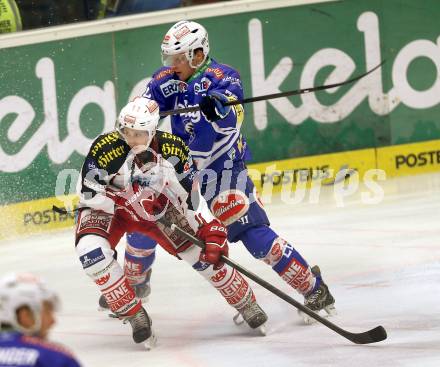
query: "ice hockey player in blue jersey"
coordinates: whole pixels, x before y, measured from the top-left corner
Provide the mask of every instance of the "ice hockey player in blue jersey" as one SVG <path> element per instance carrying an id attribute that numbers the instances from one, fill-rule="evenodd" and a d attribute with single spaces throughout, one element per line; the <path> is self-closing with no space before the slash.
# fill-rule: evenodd
<path id="1" fill-rule="evenodd" d="M 14 274 L 7 275 L 0 279 L 0 367 L 22 366 L 27 367 L 33 366 L 44 367 L 79 367 L 79 364 L 69 351 L 57 344 L 47 341 L 48 334 L 55 322 L 53 315 L 59 304 L 58 296 L 51 290 L 38 278 L 31 274 Z"/>
<path id="2" fill-rule="evenodd" d="M 230 66 L 219 63 L 209 56 L 209 48 L 208 33 L 202 25 L 192 21 L 180 21 L 171 27 L 164 37 L 161 47 L 164 66 L 154 73 L 143 95 L 156 101 L 159 105 L 161 111 L 199 105 L 201 111 L 171 116 L 172 133 L 181 137 L 187 144 L 200 172 L 201 190 L 212 211 L 228 228 L 228 241 L 233 242 L 241 241 L 252 255 L 268 264 L 281 278 L 305 297 L 305 305 L 315 311 L 326 310 L 329 314 L 334 312 L 334 300 L 322 278 L 318 266 L 311 268 L 291 243 L 282 238 L 271 227 L 265 211 L 257 196 L 255 187 L 248 175 L 245 163 L 250 155 L 246 142 L 240 131 L 244 116 L 243 105 L 225 106 L 224 102 L 243 99 L 243 88 L 239 73 Z"/>

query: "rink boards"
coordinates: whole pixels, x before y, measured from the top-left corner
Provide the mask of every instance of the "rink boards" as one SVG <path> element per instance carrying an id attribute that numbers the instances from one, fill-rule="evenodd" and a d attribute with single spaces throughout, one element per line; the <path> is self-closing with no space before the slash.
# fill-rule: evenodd
<path id="1" fill-rule="evenodd" d="M 209 32 L 213 58 L 235 67 L 240 73 L 246 97 L 261 95 L 340 82 L 361 74 L 386 60 L 380 69 L 364 78 L 338 88 L 246 104 L 246 118 L 241 128 L 253 155 L 249 170 L 261 195 L 265 197 L 274 193 L 299 192 L 298 187 L 336 186 L 356 180 L 376 180 L 439 170 L 440 119 L 439 36 L 435 15 L 440 6 L 436 0 L 425 0 L 424 6 L 414 7 L 411 0 L 395 2 L 354 0 L 350 2 L 331 0 L 248 0 L 177 9 L 3 35 L 0 40 L 0 60 L 3 87 L 0 91 L 0 212 L 2 219 L 0 239 L 14 235 L 39 232 L 71 226 L 75 215 L 53 212 L 52 204 L 74 208 L 74 203 L 59 202 L 54 196 L 74 193 L 79 170 L 95 136 L 113 129 L 116 113 L 128 100 L 142 92 L 153 72 L 161 65 L 159 48 L 163 35 L 176 20 L 190 17 L 203 23 Z"/>
<path id="2" fill-rule="evenodd" d="M 401 176 L 440 171 L 440 139 L 419 143 L 406 144 L 374 149 L 367 149 L 282 160 L 249 165 L 249 172 L 253 179 L 260 194 L 265 198 L 282 190 L 290 192 L 295 190 L 298 185 L 304 185 L 308 188 L 318 185 L 329 186 L 342 180 L 346 183 L 356 175 L 358 180 L 375 180 L 382 177 L 390 178 Z M 72 226 L 74 222 L 74 215 L 71 211 L 67 214 L 61 214 L 53 210 L 53 205 L 72 211 L 75 207 L 77 200 L 76 196 L 70 195 L 24 202 L 0 207 L 0 216 L 5 219 L 0 223 L 0 240 L 18 235 L 38 233 Z"/>
<path id="3" fill-rule="evenodd" d="M 338 152 L 347 152 L 440 139 L 440 80 L 437 72 L 440 68 L 436 11 L 440 10 L 440 3 L 435 0 L 424 0 L 424 7 L 414 7 L 411 0 L 391 1 L 371 0 L 333 1 L 297 0 L 249 0 L 224 3 L 129 16 L 5 35 L 0 38 L 0 67 L 2 71 L 0 97 L 0 206 L 57 196 L 54 184 L 65 170 L 78 171 L 94 138 L 112 129 L 119 110 L 134 96 L 142 93 L 148 80 L 161 64 L 160 43 L 165 33 L 176 20 L 190 17 L 203 23 L 209 33 L 212 55 L 219 62 L 231 65 L 239 71 L 246 98 L 342 82 L 362 74 L 386 60 L 382 67 L 365 77 L 337 88 L 245 104 L 245 119 L 241 129 L 253 154 L 252 162 L 259 163 L 318 156 Z M 360 163 L 347 161 L 346 153 L 340 163 L 336 157 L 336 170 L 349 163 L 356 168 Z M 328 167 L 324 167 L 324 184 L 332 183 Z M 200 120 L 200 112 L 190 116 L 194 123 Z M 311 165 L 328 166 L 319 159 Z M 299 168 L 310 161 L 298 160 Z M 224 78 L 218 71 L 213 77 Z"/>
<path id="4" fill-rule="evenodd" d="M 357 172 L 360 180 L 373 178 L 377 175 L 381 175 L 387 178 L 438 171 L 440 167 L 440 140 L 431 140 L 426 142 L 406 144 L 377 148 L 366 149 L 289 159 L 249 165 L 249 171 L 257 187 L 265 195 L 280 191 L 283 187 L 293 191 L 298 185 L 305 184 L 309 187 L 315 184 L 328 186 Z"/>

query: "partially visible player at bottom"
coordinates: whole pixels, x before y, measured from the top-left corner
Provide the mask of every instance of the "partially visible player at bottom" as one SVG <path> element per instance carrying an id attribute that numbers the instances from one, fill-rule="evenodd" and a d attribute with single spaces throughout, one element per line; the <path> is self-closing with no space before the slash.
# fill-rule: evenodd
<path id="1" fill-rule="evenodd" d="M 78 361 L 63 346 L 47 341 L 49 331 L 55 323 L 54 312 L 59 306 L 59 299 L 55 292 L 48 288 L 42 280 L 31 274 L 24 273 L 20 274 L 12 273 L 0 278 L 0 366 L 45 367 L 80 367 Z"/>
<path id="2" fill-rule="evenodd" d="M 133 340 L 137 343 L 154 341 L 150 318 L 120 265 L 114 258 L 114 249 L 124 234 L 135 232 L 141 233 L 156 241 L 167 251 L 188 263 L 215 287 L 230 305 L 238 311 L 251 328 L 260 328 L 268 319 L 257 303 L 253 292 L 248 283 L 236 270 L 220 261 L 221 256 L 228 254 L 227 229 L 208 211 L 201 216 L 201 210 L 208 206 L 199 193 L 195 179 L 197 174 L 187 147 L 180 138 L 174 135 L 156 130 L 159 119 L 159 108 L 156 102 L 145 98 L 137 98 L 122 109 L 118 119 L 116 131 L 99 136 L 92 145 L 83 165 L 78 185 L 80 200 L 76 229 L 76 251 L 86 273 L 97 285 L 112 312 L 132 326 Z M 169 226 L 159 222 L 162 215 L 169 221 L 200 238 L 205 244 L 204 251 L 175 233 Z"/>

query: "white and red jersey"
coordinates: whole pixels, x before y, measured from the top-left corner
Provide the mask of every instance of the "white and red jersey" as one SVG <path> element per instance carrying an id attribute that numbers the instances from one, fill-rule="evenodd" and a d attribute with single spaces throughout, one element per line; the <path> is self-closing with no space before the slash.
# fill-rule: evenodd
<path id="1" fill-rule="evenodd" d="M 197 171 L 193 164 L 188 148 L 181 138 L 166 132 L 158 131 L 155 136 L 148 150 L 136 155 L 116 131 L 99 136 L 93 143 L 83 165 L 77 189 L 80 200 L 79 207 L 107 213 L 112 216 L 119 210 L 119 218 L 125 208 L 117 206 L 109 196 L 108 189 L 116 189 L 122 190 L 135 182 L 142 186 L 152 190 L 158 202 L 164 198 L 171 203 L 166 213 L 174 223 L 178 223 L 186 229 L 191 228 L 194 234 L 199 226 L 193 216 L 203 210 L 203 216 L 208 220 L 214 218 L 207 208 L 205 200 L 199 195 L 196 180 Z M 140 223 L 138 218 L 127 213 L 123 213 L 123 217 L 132 222 L 130 226 L 140 228 L 152 238 L 156 240 L 168 251 L 174 254 L 179 251 L 184 241 L 160 223 L 147 221 Z M 143 200 L 134 194 L 128 201 Z"/>

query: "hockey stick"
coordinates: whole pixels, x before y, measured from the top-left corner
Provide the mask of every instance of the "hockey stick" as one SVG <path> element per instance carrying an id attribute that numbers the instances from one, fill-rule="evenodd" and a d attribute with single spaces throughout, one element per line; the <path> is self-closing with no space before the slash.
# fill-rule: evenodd
<path id="1" fill-rule="evenodd" d="M 223 256 L 222 255 L 221 260 L 269 291 L 301 311 L 340 335 L 356 344 L 367 344 L 379 342 L 385 340 L 387 336 L 386 330 L 381 326 L 376 327 L 368 331 L 359 333 L 353 333 L 345 330 L 339 327 L 328 320 L 322 317 L 280 290 L 258 276 L 227 257 Z M 185 231 L 173 223 L 169 222 L 163 215 L 157 221 L 170 228 L 189 241 L 202 248 L 204 248 L 204 243 L 199 239 Z M 54 205 L 53 206 L 53 210 L 59 213 L 64 214 L 77 211 L 77 208 L 68 211 L 64 208 L 60 208 Z"/>
<path id="2" fill-rule="evenodd" d="M 67 209 L 63 207 L 59 207 L 55 205 L 53 205 L 52 208 L 53 211 L 59 214 L 64 215 L 72 214 L 78 211 L 79 209 L 80 208 L 75 208 L 68 210 Z"/>
<path id="3" fill-rule="evenodd" d="M 232 260 L 222 255 L 221 260 L 263 287 L 317 321 L 354 343 L 359 344 L 367 344 L 379 342 L 385 340 L 387 336 L 386 330 L 381 326 L 376 327 L 368 331 L 359 333 L 352 333 L 341 328 L 311 310 L 269 283 Z M 199 239 L 188 233 L 173 223 L 171 223 L 163 217 L 162 217 L 157 221 L 170 228 L 189 241 L 202 248 L 204 248 L 204 243 Z"/>
<path id="4" fill-rule="evenodd" d="M 223 104 L 226 106 L 231 106 L 240 104 L 244 104 L 284 97 L 301 94 L 310 93 L 318 91 L 337 87 L 352 83 L 363 78 L 376 70 L 382 66 L 385 62 L 385 59 L 382 62 L 370 70 L 364 73 L 346 81 L 342 82 L 319 86 L 308 88 L 299 89 L 291 91 L 277 93 L 254 97 L 247 98 L 240 100 L 230 101 Z M 160 112 L 160 116 L 163 117 L 170 115 L 182 114 L 192 112 L 199 111 L 200 109 L 199 105 L 191 106 L 192 107 L 181 108 Z"/>

